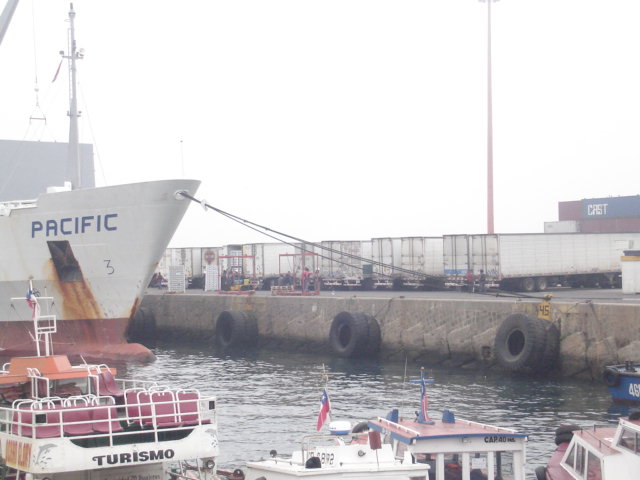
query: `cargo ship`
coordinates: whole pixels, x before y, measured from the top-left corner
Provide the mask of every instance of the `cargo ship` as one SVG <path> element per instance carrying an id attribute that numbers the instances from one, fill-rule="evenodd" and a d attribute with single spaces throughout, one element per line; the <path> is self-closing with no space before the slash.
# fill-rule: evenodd
<path id="1" fill-rule="evenodd" d="M 35 354 L 32 337 L 33 321 L 28 297 L 41 295 L 53 297 L 48 314 L 57 316 L 58 321 L 52 336 L 52 347 L 55 353 L 82 357 L 86 359 L 150 359 L 154 356 L 145 346 L 126 343 L 126 330 L 160 258 L 190 203 L 181 193 L 195 194 L 200 182 L 196 180 L 165 180 L 96 188 L 81 188 L 80 160 L 72 155 L 79 155 L 78 140 L 78 114 L 74 88 L 70 88 L 70 163 L 79 167 L 65 187 L 49 189 L 34 200 L 0 202 L 0 357 Z M 83 56 L 76 52 L 73 28 L 74 12 L 72 4 L 69 12 L 70 30 L 68 59 L 71 85 L 75 85 L 75 61 Z M 0 44 L 10 21 L 18 0 L 8 0 L 0 18 Z M 24 302 L 7 300 L 19 296 L 26 297 Z"/>

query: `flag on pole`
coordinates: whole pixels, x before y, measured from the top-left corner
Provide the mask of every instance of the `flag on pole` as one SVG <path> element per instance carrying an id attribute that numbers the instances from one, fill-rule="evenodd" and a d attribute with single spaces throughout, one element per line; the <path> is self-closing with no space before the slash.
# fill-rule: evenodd
<path id="1" fill-rule="evenodd" d="M 61 59 L 54 76 L 51 83 L 54 83 L 56 80 L 59 74 L 62 64 L 62 59 Z"/>
<path id="2" fill-rule="evenodd" d="M 32 310 L 32 317 L 35 318 L 36 314 L 37 301 L 35 296 L 33 290 L 30 289 L 27 294 L 26 296 L 26 300 L 28 305 Z"/>
<path id="3" fill-rule="evenodd" d="M 322 427 L 326 420 L 326 419 L 330 412 L 331 408 L 329 398 L 326 390 L 323 390 L 323 393 L 317 423 L 317 430 L 319 431 Z"/>

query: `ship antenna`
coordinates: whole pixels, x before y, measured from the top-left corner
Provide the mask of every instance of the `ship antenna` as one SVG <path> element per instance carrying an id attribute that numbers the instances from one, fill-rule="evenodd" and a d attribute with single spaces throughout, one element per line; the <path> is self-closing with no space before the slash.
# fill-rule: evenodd
<path id="1" fill-rule="evenodd" d="M 69 150 L 68 159 L 69 163 L 68 168 L 73 172 L 72 181 L 74 189 L 82 188 L 81 162 L 80 155 L 78 125 L 78 119 L 80 115 L 77 106 L 76 60 L 81 59 L 84 57 L 83 49 L 77 50 L 76 46 L 74 20 L 75 18 L 75 11 L 71 2 L 69 16 L 68 51 L 66 56 L 62 50 L 60 53 L 63 58 L 68 60 L 69 76 L 69 95 L 70 103 L 68 115 L 70 120 L 69 129 Z"/>

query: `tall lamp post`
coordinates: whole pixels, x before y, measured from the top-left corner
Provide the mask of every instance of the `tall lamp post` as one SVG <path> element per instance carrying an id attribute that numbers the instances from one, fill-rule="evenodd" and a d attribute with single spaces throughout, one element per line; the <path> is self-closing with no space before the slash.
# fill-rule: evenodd
<path id="1" fill-rule="evenodd" d="M 491 5 L 495 0 L 479 0 L 482 2 L 486 2 L 488 6 L 488 12 L 487 17 L 488 21 L 487 30 L 487 118 L 487 233 L 494 234 L 494 212 L 493 189 L 493 141 L 492 118 L 492 84 L 491 49 Z"/>

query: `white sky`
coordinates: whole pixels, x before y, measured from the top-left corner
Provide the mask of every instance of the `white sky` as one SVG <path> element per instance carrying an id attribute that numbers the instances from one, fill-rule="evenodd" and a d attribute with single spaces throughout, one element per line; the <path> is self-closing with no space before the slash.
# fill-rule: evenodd
<path id="1" fill-rule="evenodd" d="M 96 182 L 101 185 L 187 176 L 203 180 L 197 196 L 222 209 L 311 241 L 486 232 L 486 3 L 470 0 L 75 0 L 76 36 L 86 55 L 80 64 L 82 141 L 96 144 Z M 503 0 L 492 5 L 493 48 L 495 228 L 499 232 L 542 232 L 544 221 L 557 221 L 557 201 L 640 193 L 640 0 Z M 0 137 L 67 141 L 67 73 L 51 84 L 62 50 L 66 50 L 67 0 L 22 0 L 0 50 Z M 204 246 L 271 241 L 214 213 L 191 206 L 171 246 Z M 37 63 L 41 105 L 48 118 L 46 129 L 28 122 L 35 104 L 34 67 Z M 35 24 L 37 61 L 33 61 Z"/>

